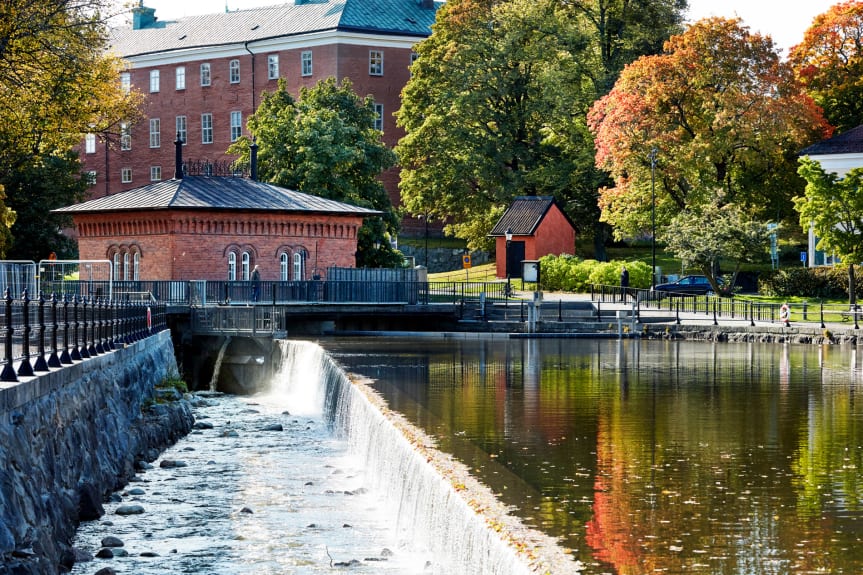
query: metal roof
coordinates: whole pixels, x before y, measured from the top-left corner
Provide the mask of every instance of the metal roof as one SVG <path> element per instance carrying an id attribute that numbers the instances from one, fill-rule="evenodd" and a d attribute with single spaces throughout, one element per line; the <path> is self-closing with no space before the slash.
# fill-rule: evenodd
<path id="1" fill-rule="evenodd" d="M 418 0 L 306 0 L 300 3 L 290 2 L 268 7 L 185 17 L 173 20 L 155 22 L 138 29 L 128 26 L 111 29 L 111 48 L 118 56 L 125 57 L 187 49 L 237 44 L 259 40 L 299 35 L 323 31 L 339 30 L 426 37 L 430 35 L 436 9 L 443 4 L 436 1 L 434 9 L 422 8 Z"/>
<path id="2" fill-rule="evenodd" d="M 366 216 L 381 215 L 380 211 L 361 207 L 283 188 L 270 184 L 239 177 L 187 176 L 182 179 L 171 179 L 53 210 L 58 213 L 75 214 L 152 210 L 183 209 L 309 213 Z"/>
<path id="3" fill-rule="evenodd" d="M 514 236 L 528 236 L 533 235 L 539 225 L 555 201 L 553 197 L 547 196 L 520 196 L 515 198 L 513 202 L 488 235 L 489 237 L 504 236 L 509 228 Z"/>
<path id="4" fill-rule="evenodd" d="M 835 136 L 812 145 L 802 150 L 799 155 L 803 156 L 863 153 L 863 126 L 862 125 Z"/>

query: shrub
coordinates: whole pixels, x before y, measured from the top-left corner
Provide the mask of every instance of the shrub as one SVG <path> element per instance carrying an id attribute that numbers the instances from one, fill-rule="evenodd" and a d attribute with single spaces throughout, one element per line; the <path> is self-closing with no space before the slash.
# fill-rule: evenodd
<path id="1" fill-rule="evenodd" d="M 555 291 L 588 292 L 592 285 L 619 285 L 621 269 L 625 264 L 630 274 L 630 287 L 637 288 L 650 288 L 650 266 L 640 261 L 628 261 L 599 262 L 595 260 L 582 260 L 572 255 L 552 256 L 545 256 L 540 260 L 542 285 L 544 289 Z"/>

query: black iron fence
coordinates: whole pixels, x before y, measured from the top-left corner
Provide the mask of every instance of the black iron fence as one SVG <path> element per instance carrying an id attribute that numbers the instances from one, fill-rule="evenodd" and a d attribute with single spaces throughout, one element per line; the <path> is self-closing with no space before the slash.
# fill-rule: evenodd
<path id="1" fill-rule="evenodd" d="M 32 299 L 25 289 L 20 299 L 14 299 L 7 287 L 0 310 L 0 329 L 3 333 L 3 365 L 0 381 L 15 382 L 20 377 L 30 376 L 111 351 L 120 346 L 130 343 L 167 328 L 165 304 L 159 302 L 121 301 L 85 296 L 52 294 L 46 297 L 43 293 Z"/>

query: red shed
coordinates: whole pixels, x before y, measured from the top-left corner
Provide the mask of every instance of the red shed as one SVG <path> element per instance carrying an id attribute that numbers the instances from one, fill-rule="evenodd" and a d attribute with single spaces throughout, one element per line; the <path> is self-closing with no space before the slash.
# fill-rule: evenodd
<path id="1" fill-rule="evenodd" d="M 513 202 L 488 235 L 496 238 L 496 275 L 500 278 L 522 278 L 522 260 L 536 260 L 546 255 L 575 254 L 575 226 L 552 197 L 542 196 L 518 196 Z M 508 248 L 507 235 L 511 235 Z"/>

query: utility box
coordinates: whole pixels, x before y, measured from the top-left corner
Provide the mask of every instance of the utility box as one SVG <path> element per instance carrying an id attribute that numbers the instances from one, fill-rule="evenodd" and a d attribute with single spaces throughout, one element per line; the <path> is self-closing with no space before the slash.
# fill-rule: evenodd
<path id="1" fill-rule="evenodd" d="M 522 276 L 523 282 L 530 283 L 540 283 L 540 260 L 522 260 Z"/>

